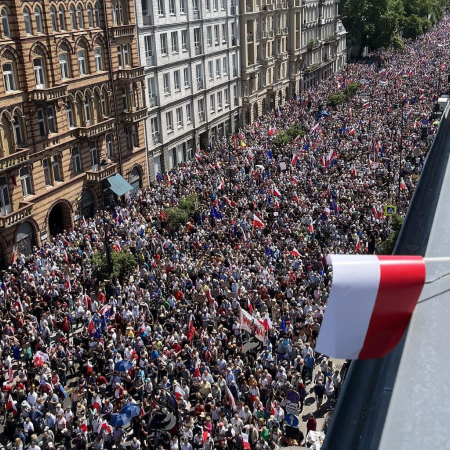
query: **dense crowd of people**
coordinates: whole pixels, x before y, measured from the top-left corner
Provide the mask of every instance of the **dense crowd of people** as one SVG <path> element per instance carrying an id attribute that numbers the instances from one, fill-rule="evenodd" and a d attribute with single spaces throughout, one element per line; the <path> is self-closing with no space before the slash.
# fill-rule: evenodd
<path id="1" fill-rule="evenodd" d="M 340 364 L 314 351 L 333 276 L 325 258 L 330 253 L 376 253 L 391 230 L 390 218 L 384 215 L 384 205 L 394 205 L 405 214 L 438 124 L 432 112 L 440 89 L 445 83 L 448 48 L 440 45 L 449 38 L 449 19 L 445 20 L 414 42 L 408 42 L 405 52 L 381 51 L 297 95 L 235 135 L 224 138 L 207 149 L 197 149 L 196 158 L 157 178 L 153 184 L 90 218 L 84 218 L 80 226 L 64 231 L 30 255 L 17 255 L 16 261 L 3 275 L 0 292 L 2 308 L 0 326 L 2 362 L 0 404 L 5 438 L 17 449 L 45 450 L 59 447 L 69 449 L 152 448 L 178 450 L 206 449 L 273 449 L 302 441 L 304 436 L 286 433 L 286 413 L 292 413 L 291 391 L 296 391 L 300 421 L 307 421 L 306 431 L 316 431 L 316 418 L 333 407 L 342 383 Z M 131 276 L 114 275 L 103 282 L 93 261 L 94 252 L 104 252 L 105 232 L 112 252 L 130 252 L 137 265 Z M 177 229 L 167 211 L 192 193 L 196 195 L 193 215 Z M 335 109 L 327 108 L 328 95 L 341 92 L 354 83 L 361 84 L 357 92 Z M 305 133 L 284 147 L 275 145 L 276 134 L 300 123 Z M 154 416 L 158 409 L 169 422 L 173 414 L 177 423 L 173 431 L 156 430 Z M 300 416 L 307 398 L 312 397 L 318 411 L 305 417 Z"/>

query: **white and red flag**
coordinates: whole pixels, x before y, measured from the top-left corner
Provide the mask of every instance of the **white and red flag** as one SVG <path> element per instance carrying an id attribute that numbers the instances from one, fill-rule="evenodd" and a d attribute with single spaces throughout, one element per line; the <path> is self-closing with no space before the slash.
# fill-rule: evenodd
<path id="1" fill-rule="evenodd" d="M 6 410 L 12 410 L 13 414 L 16 415 L 18 414 L 18 411 L 15 400 L 14 402 L 10 393 L 6 404 Z"/>
<path id="2" fill-rule="evenodd" d="M 425 262 L 421 256 L 337 255 L 328 255 L 328 263 L 333 265 L 333 282 L 327 307 L 317 342 L 316 351 L 334 358 L 345 359 L 368 359 L 379 358 L 387 354 L 398 344 L 406 329 L 425 283 L 426 271 Z"/>
<path id="3" fill-rule="evenodd" d="M 265 225 L 261 219 L 256 215 L 254 215 L 253 218 L 253 227 L 256 228 L 265 228 Z"/>

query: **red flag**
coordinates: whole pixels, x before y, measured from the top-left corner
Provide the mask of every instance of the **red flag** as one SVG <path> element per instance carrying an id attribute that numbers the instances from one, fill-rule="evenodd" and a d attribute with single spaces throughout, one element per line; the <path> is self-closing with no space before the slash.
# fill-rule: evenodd
<path id="1" fill-rule="evenodd" d="M 294 248 L 291 252 L 291 255 L 295 256 L 300 257 L 300 254 L 297 249 Z"/>
<path id="2" fill-rule="evenodd" d="M 358 236 L 355 248 L 355 253 L 359 252 L 361 247 L 361 244 L 359 236 Z"/>
<path id="3" fill-rule="evenodd" d="M 9 394 L 8 399 L 6 406 L 7 411 L 8 410 L 12 410 L 13 414 L 16 415 L 18 414 L 18 411 L 15 403 L 12 398 L 11 394 Z"/>
<path id="4" fill-rule="evenodd" d="M 256 228 L 265 228 L 265 224 L 262 221 L 258 216 L 254 215 L 253 218 L 253 227 Z"/>

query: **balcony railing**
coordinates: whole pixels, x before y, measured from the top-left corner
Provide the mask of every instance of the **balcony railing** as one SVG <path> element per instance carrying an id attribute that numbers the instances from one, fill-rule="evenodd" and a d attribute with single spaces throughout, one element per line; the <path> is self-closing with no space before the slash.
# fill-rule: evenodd
<path id="1" fill-rule="evenodd" d="M 152 16 L 150 15 L 144 15 L 143 18 L 143 24 L 144 26 L 148 26 L 152 25 Z"/>
<path id="2" fill-rule="evenodd" d="M 252 43 L 253 41 L 253 36 L 252 34 L 248 34 L 247 37 L 247 41 L 248 43 Z"/>
<path id="3" fill-rule="evenodd" d="M 201 46 L 196 46 L 195 49 L 195 55 L 199 55 L 202 54 L 202 50 Z"/>
<path id="4" fill-rule="evenodd" d="M 153 144 L 157 144 L 160 143 L 160 138 L 159 134 L 154 135 L 152 136 L 152 140 Z"/>
<path id="5" fill-rule="evenodd" d="M 260 32 L 256 31 L 258 32 L 255 32 L 255 38 L 256 40 L 260 40 Z"/>
<path id="6" fill-rule="evenodd" d="M 199 81 L 198 79 L 197 84 L 197 89 L 199 90 L 203 89 L 203 81 L 201 80 Z"/>
<path id="7" fill-rule="evenodd" d="M 144 108 L 139 110 L 125 113 L 125 121 L 128 123 L 134 123 L 143 120 L 148 117 L 148 108 Z"/>
<path id="8" fill-rule="evenodd" d="M 287 2 L 283 2 L 282 5 L 282 9 L 287 9 L 288 7 L 288 3 Z"/>
<path id="9" fill-rule="evenodd" d="M 268 30 L 268 38 L 270 39 L 274 37 L 274 30 L 270 30 L 269 32 Z"/>
<path id="10" fill-rule="evenodd" d="M 135 25 L 124 25 L 122 26 L 116 26 L 111 29 L 113 38 L 118 38 L 126 36 L 133 36 L 135 33 Z"/>
<path id="11" fill-rule="evenodd" d="M 267 37 L 267 32 L 265 31 L 261 31 L 261 37 L 262 39 L 266 39 Z"/>
<path id="12" fill-rule="evenodd" d="M 150 57 L 146 57 L 146 66 L 150 67 L 155 65 L 155 58 L 152 56 L 148 56 Z"/>
<path id="13" fill-rule="evenodd" d="M 283 29 L 282 27 L 282 33 L 283 35 L 287 35 L 288 33 L 288 27 L 284 27 Z"/>
<path id="14" fill-rule="evenodd" d="M 33 204 L 28 203 L 24 206 L 20 207 L 17 211 L 10 213 L 4 216 L 0 216 L 0 228 L 7 228 L 12 226 L 18 223 L 31 216 L 32 212 Z"/>
<path id="15" fill-rule="evenodd" d="M 115 119 L 108 119 L 108 120 L 86 127 L 79 127 L 77 130 L 77 134 L 78 138 L 84 139 L 88 139 L 93 137 L 113 130 L 114 129 Z"/>
<path id="16" fill-rule="evenodd" d="M 280 35 L 281 33 L 281 28 L 277 28 L 276 31 L 276 35 Z"/>
<path id="17" fill-rule="evenodd" d="M 19 150 L 19 151 L 10 155 L 0 158 L 0 170 L 7 170 L 16 166 L 28 160 L 29 150 L 28 148 L 24 150 Z"/>
<path id="18" fill-rule="evenodd" d="M 142 66 L 133 68 L 125 69 L 119 69 L 116 73 L 116 79 L 122 81 L 129 81 L 134 80 L 140 78 L 144 78 L 144 68 L 145 67 Z"/>
<path id="19" fill-rule="evenodd" d="M 157 98 L 155 97 L 150 97 L 149 100 L 149 106 L 150 108 L 153 107 L 157 106 Z"/>
<path id="20" fill-rule="evenodd" d="M 60 85 L 45 89 L 36 89 L 31 92 L 31 100 L 38 102 L 48 102 L 57 100 L 65 97 L 69 94 L 67 89 L 68 85 Z"/>
<path id="21" fill-rule="evenodd" d="M 246 9 L 247 12 L 253 12 L 253 5 L 247 4 Z"/>
<path id="22" fill-rule="evenodd" d="M 86 171 L 87 177 L 87 181 L 96 182 L 102 181 L 103 180 L 117 173 L 117 169 L 118 165 L 117 163 L 113 163 L 106 166 L 99 166 L 99 170 L 95 171 L 94 170 Z"/>
<path id="23" fill-rule="evenodd" d="M 267 10 L 269 11 L 273 11 L 274 9 L 274 5 L 272 4 L 267 4 L 266 7 L 267 5 Z"/>

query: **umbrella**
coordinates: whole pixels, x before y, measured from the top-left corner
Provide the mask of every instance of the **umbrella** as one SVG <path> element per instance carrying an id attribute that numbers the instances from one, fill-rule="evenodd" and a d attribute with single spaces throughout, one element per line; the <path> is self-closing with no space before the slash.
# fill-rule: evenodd
<path id="1" fill-rule="evenodd" d="M 132 367 L 132 363 L 130 361 L 126 360 L 121 360 L 115 364 L 115 370 L 119 372 L 124 372 L 128 370 Z"/>
<path id="2" fill-rule="evenodd" d="M 140 411 L 141 409 L 139 405 L 135 404 L 128 404 L 121 409 L 120 413 L 121 415 L 125 415 L 130 418 L 136 417 L 140 415 Z"/>
<path id="3" fill-rule="evenodd" d="M 129 423 L 130 423 L 131 419 L 132 418 L 125 415 L 118 413 L 120 414 L 113 414 L 111 419 L 110 421 L 110 425 L 116 427 L 121 427 Z"/>

